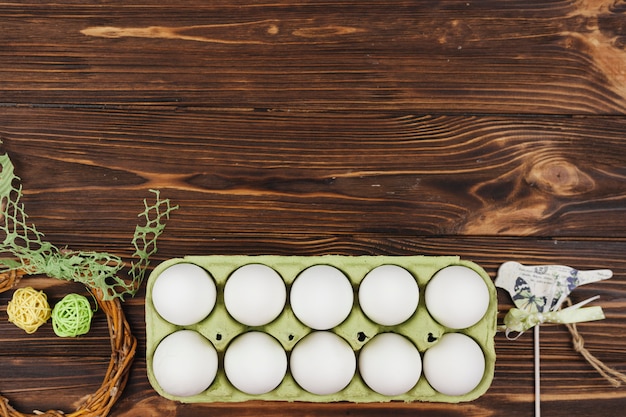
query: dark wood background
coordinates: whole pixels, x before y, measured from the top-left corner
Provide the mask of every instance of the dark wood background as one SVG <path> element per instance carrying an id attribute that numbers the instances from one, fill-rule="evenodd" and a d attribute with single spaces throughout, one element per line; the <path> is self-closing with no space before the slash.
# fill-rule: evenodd
<path id="1" fill-rule="evenodd" d="M 610 268 L 614 278 L 575 290 L 574 302 L 598 294 L 607 319 L 578 326 L 590 351 L 608 365 L 626 373 L 626 3 L 622 0 L 376 1 L 110 0 L 25 1 L 0 3 L 0 136 L 22 179 L 25 207 L 31 221 L 55 244 L 81 250 L 109 251 L 128 258 L 132 253 L 130 242 L 147 190 L 155 187 L 181 207 L 171 217 L 154 262 L 185 255 L 226 254 L 459 255 L 482 265 L 493 278 L 500 263 L 513 259 L 526 264 L 565 264 L 581 269 Z M 363 405 L 262 403 L 183 405 L 160 398 L 146 380 L 143 294 L 123 305 L 140 346 L 127 389 L 111 413 L 116 416 L 416 416 L 533 416 L 533 352 L 530 332 L 513 343 L 498 333 L 496 374 L 489 392 L 473 402 L 460 404 L 400 403 Z M 0 390 L 21 412 L 52 408 L 72 411 L 77 401 L 99 388 L 110 354 L 106 321 L 98 314 L 89 335 L 76 339 L 57 339 L 49 324 L 30 336 L 5 320 L 9 293 L 0 294 Z M 564 326 L 542 326 L 542 405 L 545 416 L 621 415 L 626 405 L 626 387 L 613 388 L 574 349 Z M 32 277 L 21 282 L 46 290 L 54 302 L 70 290 L 70 283 Z M 508 294 L 498 294 L 501 313 L 511 306 Z"/>

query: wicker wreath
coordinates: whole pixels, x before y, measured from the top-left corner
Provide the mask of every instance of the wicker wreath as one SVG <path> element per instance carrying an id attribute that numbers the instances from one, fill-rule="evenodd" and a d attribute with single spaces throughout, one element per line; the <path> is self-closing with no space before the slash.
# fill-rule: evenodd
<path id="1" fill-rule="evenodd" d="M 44 412 L 36 411 L 32 414 L 24 414 L 14 409 L 6 398 L 0 394 L 0 416 L 5 417 L 47 416 L 52 417 L 102 417 L 107 416 L 113 406 L 122 393 L 127 382 L 131 365 L 135 355 L 137 344 L 136 338 L 132 334 L 118 299 L 103 300 L 101 291 L 90 289 L 96 299 L 101 310 L 106 314 L 109 330 L 112 353 L 108 368 L 101 387 L 86 399 L 77 410 L 69 414 L 56 410 L 51 410 Z M 0 293 L 12 289 L 25 274 L 23 270 L 13 270 L 0 275 Z"/>

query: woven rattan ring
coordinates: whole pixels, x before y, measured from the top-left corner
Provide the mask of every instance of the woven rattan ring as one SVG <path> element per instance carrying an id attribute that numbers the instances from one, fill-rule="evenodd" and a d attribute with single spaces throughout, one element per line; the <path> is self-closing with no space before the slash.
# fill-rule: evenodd
<path id="1" fill-rule="evenodd" d="M 85 399 L 76 411 L 70 413 L 54 410 L 43 412 L 36 411 L 35 414 L 23 414 L 14 409 L 6 398 L 0 394 L 0 416 L 7 417 L 47 416 L 52 417 L 103 417 L 108 415 L 111 409 L 120 396 L 127 382 L 131 365 L 135 355 L 137 343 L 136 339 L 132 334 L 118 299 L 108 300 L 102 300 L 102 293 L 92 290 L 100 308 L 106 315 L 108 324 L 112 351 L 110 362 L 101 387 L 94 393 Z M 8 290 L 14 287 L 25 273 L 18 270 L 0 274 L 0 293 Z"/>

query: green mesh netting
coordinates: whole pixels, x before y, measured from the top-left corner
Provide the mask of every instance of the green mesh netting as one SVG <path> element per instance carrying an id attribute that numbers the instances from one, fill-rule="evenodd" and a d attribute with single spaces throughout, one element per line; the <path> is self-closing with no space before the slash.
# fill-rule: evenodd
<path id="1" fill-rule="evenodd" d="M 60 249 L 44 239 L 44 234 L 38 231 L 33 224 L 27 222 L 27 216 L 21 203 L 22 189 L 19 178 L 14 173 L 14 167 L 7 154 L 0 155 L 0 209 L 0 233 L 5 235 L 0 248 L 0 253 L 9 253 L 13 255 L 13 259 L 0 259 L 0 273 L 16 269 L 23 269 L 29 274 L 44 274 L 50 277 L 79 282 L 102 291 L 104 300 L 116 298 L 123 300 L 125 296 L 135 294 L 143 280 L 150 256 L 157 252 L 156 241 L 165 229 L 164 219 L 169 219 L 169 214 L 179 206 L 171 206 L 169 199 L 161 199 L 159 191 L 149 190 L 155 194 L 155 202 L 151 205 L 144 199 L 144 211 L 138 215 L 145 221 L 145 225 L 136 227 L 132 243 L 135 248 L 133 256 L 137 260 L 131 262 L 129 273 L 130 283 L 117 275 L 124 267 L 124 262 L 120 257 L 104 252 L 76 251 L 65 248 Z"/>

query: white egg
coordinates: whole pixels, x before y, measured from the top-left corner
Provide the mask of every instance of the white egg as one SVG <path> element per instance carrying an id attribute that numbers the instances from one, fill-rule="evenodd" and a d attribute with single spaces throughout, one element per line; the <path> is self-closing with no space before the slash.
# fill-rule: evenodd
<path id="1" fill-rule="evenodd" d="M 377 335 L 363 346 L 360 352 L 358 361 L 360 374 L 365 383 L 373 390 L 383 395 L 394 396 L 406 393 L 416 385 L 420 377 L 422 369 L 422 362 L 419 352 L 413 343 L 403 336 L 393 333 L 382 333 Z"/>
<path id="2" fill-rule="evenodd" d="M 292 285 L 290 296 L 291 308 L 298 319 L 307 326 L 316 330 L 328 330 L 342 323 L 348 316 L 352 310 L 354 298 L 354 292 L 351 284 L 347 277 L 337 268 L 327 265 L 314 265 L 301 272 Z"/>
<path id="3" fill-rule="evenodd" d="M 224 369 L 227 377 L 234 387 L 245 393 L 255 395 L 264 394 L 274 390 L 282 381 L 287 371 L 287 355 L 279 342 L 274 338 L 266 333 L 256 331 L 252 331 L 239 336 L 232 341 L 225 352 L 224 361 Z"/>
<path id="4" fill-rule="evenodd" d="M 214 308 L 216 300 L 216 286 L 209 273 L 197 265 L 189 263 L 178 263 L 169 267 L 159 274 L 154 283 L 152 290 L 152 302 L 159 315 L 169 322 L 181 326 L 192 325 L 206 318 Z"/>
<path id="5" fill-rule="evenodd" d="M 285 283 L 281 277 L 274 269 L 262 264 L 247 264 L 234 271 L 226 282 L 224 290 L 224 301 L 227 310 L 234 319 L 243 324 L 250 326 L 260 326 L 270 323 L 280 315 L 284 308 L 287 295 Z"/>
<path id="6" fill-rule="evenodd" d="M 426 308 L 434 319 L 442 325 L 452 329 L 463 329 L 471 326 L 480 321 L 488 309 L 490 298 L 488 287 L 482 277 L 475 271 L 467 267 L 454 265 L 444 268 L 435 274 L 426 286 L 425 295 Z"/>
<path id="7" fill-rule="evenodd" d="M 413 315 L 417 308 L 419 300 L 419 289 L 415 278 L 405 269 L 396 265 L 382 265 L 370 271 L 364 278 L 359 287 L 358 297 L 361 308 L 366 316 L 376 323 L 387 326 L 397 325 L 407 320 Z"/>
<path id="8" fill-rule="evenodd" d="M 186 397 L 199 394 L 208 388 L 215 378 L 218 367 L 218 356 L 216 350 L 210 341 L 197 332 L 190 330 L 181 330 L 169 335 L 160 342 L 155 350 L 152 361 L 152 367 L 153 373 L 160 387 L 167 393 L 174 396 Z"/>
<path id="9" fill-rule="evenodd" d="M 318 331 L 307 335 L 296 344 L 292 351 L 290 359 L 290 370 L 293 377 L 300 387 L 311 393 L 319 395 L 326 395 L 333 394 L 342 390 L 350 383 L 356 371 L 356 357 L 350 345 L 343 339 L 334 333 L 326 331 Z"/>
<path id="10" fill-rule="evenodd" d="M 426 350 L 423 361 L 424 375 L 431 386 L 437 391 L 445 395 L 456 396 L 467 394 L 477 387 L 483 377 L 485 370 L 485 358 L 481 348 L 472 338 L 460 333 L 449 333 L 443 335 L 437 344 Z"/>

